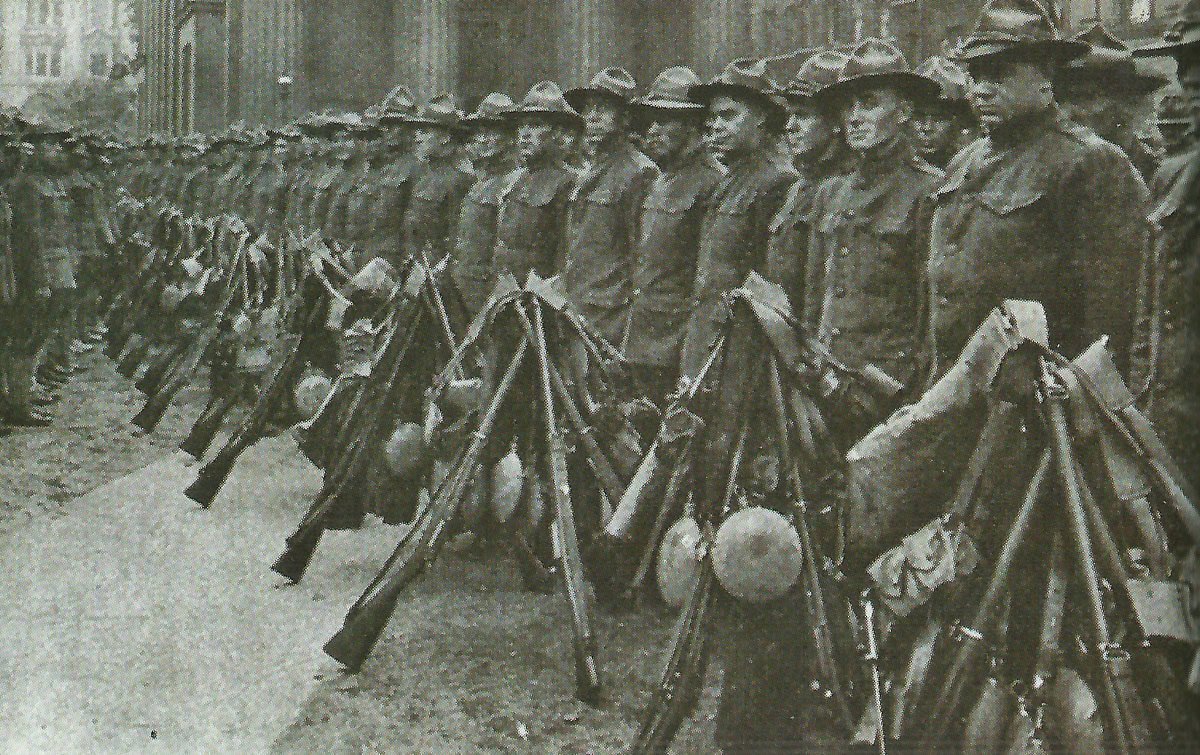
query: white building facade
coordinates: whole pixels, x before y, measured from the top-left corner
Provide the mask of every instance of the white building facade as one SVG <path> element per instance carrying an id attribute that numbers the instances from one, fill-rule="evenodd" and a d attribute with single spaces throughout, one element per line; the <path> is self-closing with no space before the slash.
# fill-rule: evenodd
<path id="1" fill-rule="evenodd" d="M 129 3 L 122 0 L 0 0 L 0 104 L 20 106 L 37 93 L 50 93 L 70 82 L 91 77 L 108 78 L 115 65 L 127 65 L 134 53 Z"/>

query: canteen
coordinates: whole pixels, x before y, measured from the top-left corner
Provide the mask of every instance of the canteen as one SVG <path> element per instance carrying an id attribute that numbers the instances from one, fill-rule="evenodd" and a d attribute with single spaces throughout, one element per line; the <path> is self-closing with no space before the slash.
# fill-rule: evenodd
<path id="1" fill-rule="evenodd" d="M 459 416 L 479 407 L 482 401 L 482 392 L 483 386 L 481 378 L 468 378 L 466 379 L 456 379 L 449 382 L 444 389 L 442 400 L 446 407 Z"/>
<path id="2" fill-rule="evenodd" d="M 404 479 L 411 479 L 417 476 L 423 468 L 426 458 L 427 447 L 424 442 L 422 426 L 412 422 L 402 422 L 387 441 L 385 448 L 385 456 L 389 470 L 398 477 Z"/>
<path id="3" fill-rule="evenodd" d="M 799 535 L 786 517 L 773 510 L 761 507 L 750 507 L 737 512 L 726 519 L 719 528 L 714 539 L 711 557 L 715 575 L 722 586 L 732 597 L 751 603 L 764 603 L 782 597 L 796 584 L 802 569 L 802 548 Z"/>
<path id="4" fill-rule="evenodd" d="M 700 568 L 702 534 L 699 525 L 692 516 L 684 516 L 667 530 L 660 545 L 656 566 L 656 578 L 660 594 L 666 604 L 677 609 L 682 607 L 697 578 Z"/>
<path id="5" fill-rule="evenodd" d="M 312 418 L 328 396 L 332 388 L 332 383 L 329 378 L 321 374 L 311 374 L 306 376 L 299 382 L 294 390 L 294 405 L 298 414 L 305 420 Z"/>
<path id="6" fill-rule="evenodd" d="M 515 448 L 510 448 L 509 452 L 495 463 L 492 471 L 491 490 L 491 505 L 494 516 L 500 523 L 506 523 L 513 515 L 520 501 L 523 484 L 523 468 L 521 460 Z"/>

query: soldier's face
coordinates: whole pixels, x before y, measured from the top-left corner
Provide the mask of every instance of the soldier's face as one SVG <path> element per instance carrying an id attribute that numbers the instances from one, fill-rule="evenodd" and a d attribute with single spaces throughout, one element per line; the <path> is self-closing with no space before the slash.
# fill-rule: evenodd
<path id="1" fill-rule="evenodd" d="M 686 119 L 667 116 L 654 116 L 645 130 L 642 142 L 642 147 L 646 154 L 659 164 L 665 164 L 678 155 L 692 143 L 695 133 L 695 125 Z"/>
<path id="2" fill-rule="evenodd" d="M 928 107 L 915 110 L 912 121 L 913 145 L 919 156 L 928 157 L 935 155 L 952 147 L 956 135 L 956 126 L 952 116 L 938 108 Z"/>
<path id="3" fill-rule="evenodd" d="M 709 107 L 707 140 L 714 152 L 722 159 L 727 159 L 731 156 L 750 152 L 760 147 L 767 132 L 766 124 L 767 115 L 762 109 L 744 100 L 724 95 L 713 97 Z"/>
<path id="4" fill-rule="evenodd" d="M 625 126 L 622 107 L 606 98 L 594 95 L 587 98 L 581 113 L 584 120 L 584 147 L 590 154 L 624 130 Z"/>
<path id="5" fill-rule="evenodd" d="M 433 128 L 417 128 L 413 136 L 414 153 L 418 159 L 424 160 L 444 154 L 448 150 L 451 139 L 450 134 L 443 129 Z"/>
<path id="6" fill-rule="evenodd" d="M 786 125 L 785 134 L 787 145 L 793 157 L 799 159 L 822 153 L 828 148 L 833 139 L 839 135 L 836 123 L 815 107 L 805 104 L 797 104 L 790 114 Z"/>
<path id="7" fill-rule="evenodd" d="M 970 64 L 971 83 L 970 96 L 972 104 L 978 115 L 981 126 L 987 131 L 1043 111 L 1053 103 L 1054 98 L 1048 68 L 1033 61 L 992 57 Z"/>
<path id="8" fill-rule="evenodd" d="M 520 159 L 527 163 L 541 159 L 549 155 L 559 147 L 559 129 L 551 123 L 534 120 L 520 122 L 517 131 L 517 149 Z"/>
<path id="9" fill-rule="evenodd" d="M 843 131 L 847 145 L 855 151 L 866 152 L 895 141 L 911 121 L 912 111 L 910 102 L 892 87 L 872 87 L 848 95 L 841 108 Z"/>
<path id="10" fill-rule="evenodd" d="M 507 149 L 507 137 L 503 129 L 483 127 L 475 130 L 466 144 L 466 154 L 473 161 L 487 161 L 501 156 Z"/>

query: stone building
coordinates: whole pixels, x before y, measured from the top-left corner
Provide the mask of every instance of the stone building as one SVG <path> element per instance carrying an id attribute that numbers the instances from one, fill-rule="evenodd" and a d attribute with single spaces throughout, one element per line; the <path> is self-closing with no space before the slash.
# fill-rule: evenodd
<path id="1" fill-rule="evenodd" d="M 706 76 L 739 56 L 774 56 L 779 77 L 790 75 L 800 58 L 795 51 L 826 44 L 849 45 L 867 35 L 891 37 L 916 61 L 941 51 L 943 42 L 965 34 L 983 0 L 535 0 L 145 0 L 141 16 L 144 84 L 138 101 L 142 131 L 180 132 L 217 129 L 231 122 L 273 123 L 319 109 L 360 111 L 400 82 L 419 92 L 454 92 L 466 107 L 491 90 L 505 91 L 517 97 L 538 79 L 553 78 L 568 87 L 584 80 L 601 67 L 620 63 L 645 82 L 665 66 L 686 62 Z M 1112 3 L 1168 3 L 1174 0 L 1085 0 Z"/>
<path id="2" fill-rule="evenodd" d="M 90 78 L 108 78 L 114 66 L 133 58 L 133 39 L 128 3 L 117 0 L 0 0 L 0 104 L 22 106 L 32 97 L 50 96 L 69 82 Z"/>

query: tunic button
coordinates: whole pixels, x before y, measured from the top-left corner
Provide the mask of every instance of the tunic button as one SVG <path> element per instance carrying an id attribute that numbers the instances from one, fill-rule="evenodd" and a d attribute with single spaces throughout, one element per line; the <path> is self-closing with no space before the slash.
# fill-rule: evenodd
<path id="1" fill-rule="evenodd" d="M 842 257 L 848 257 L 849 255 L 849 249 L 845 247 L 842 247 L 839 251 L 839 255 Z"/>
<path id="2" fill-rule="evenodd" d="M 832 327 L 829 332 L 831 337 L 841 336 L 841 330 L 837 327 Z"/>
<path id="3" fill-rule="evenodd" d="M 839 298 L 846 296 L 846 290 L 843 286 L 838 286 L 835 290 L 835 296 Z"/>

